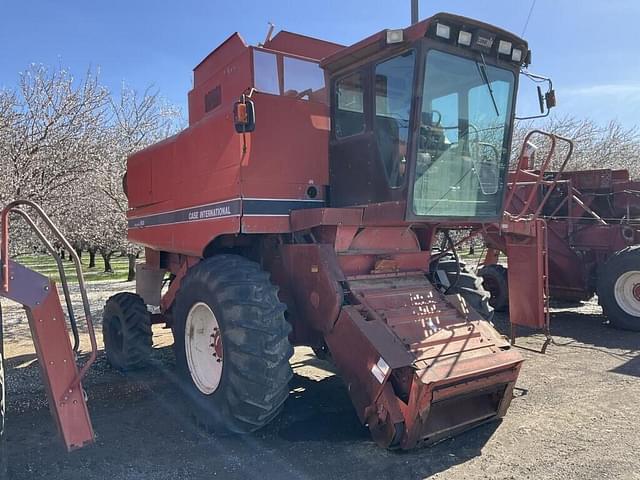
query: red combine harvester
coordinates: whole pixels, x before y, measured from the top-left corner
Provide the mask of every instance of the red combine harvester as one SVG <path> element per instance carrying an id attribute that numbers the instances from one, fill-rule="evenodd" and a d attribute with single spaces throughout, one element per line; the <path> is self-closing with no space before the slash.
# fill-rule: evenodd
<path id="1" fill-rule="evenodd" d="M 137 293 L 121 293 L 108 300 L 102 321 L 107 358 L 114 367 L 125 370 L 143 366 L 151 351 L 151 323 L 164 323 L 173 330 L 177 365 L 197 422 L 220 431 L 251 432 L 267 424 L 278 414 L 289 393 L 291 346 L 308 345 L 320 356 L 330 356 L 347 385 L 358 416 L 382 447 L 408 449 L 440 440 L 506 414 L 523 359 L 488 321 L 492 313 L 479 280 L 453 257 L 431 251 L 438 233 L 457 228 L 478 228 L 502 220 L 518 75 L 531 58 L 526 42 L 512 34 L 475 20 L 442 13 L 404 29 L 383 31 L 348 47 L 283 31 L 254 48 L 235 33 L 194 68 L 194 86 L 189 95 L 189 127 L 177 135 L 129 157 L 125 185 L 129 203 L 129 240 L 145 246 L 145 263 L 138 266 Z M 505 236 L 525 239 L 510 250 L 522 268 L 537 274 L 540 257 L 515 254 L 543 242 L 525 218 L 512 222 L 520 229 Z M 522 294 L 523 323 L 540 323 L 542 288 Z"/>
<path id="2" fill-rule="evenodd" d="M 505 210 L 515 216 L 534 215 L 545 222 L 547 241 L 549 296 L 555 299 L 573 301 L 589 300 L 596 293 L 611 326 L 640 332 L 640 219 L 640 182 L 631 180 L 628 171 L 605 169 L 581 171 L 564 171 L 564 165 L 559 171 L 542 173 L 535 163 L 535 147 L 529 142 L 530 134 L 525 141 L 528 146 L 520 157 L 518 169 L 510 174 L 513 195 L 508 196 Z M 513 304 L 507 281 L 507 269 L 497 263 L 500 253 L 507 254 L 509 264 L 506 240 L 500 233 L 500 226 L 496 225 L 484 235 L 489 249 L 483 267 L 479 272 L 492 296 L 491 304 L 500 311 Z M 542 163 L 543 168 L 552 155 L 551 150 Z M 509 272 L 509 278 L 516 278 Z"/>
<path id="3" fill-rule="evenodd" d="M 96 358 L 97 346 L 79 258 L 72 247 L 39 206 L 27 200 L 17 200 L 6 206 L 1 212 L 2 236 L 0 250 L 2 265 L 2 281 L 0 296 L 8 298 L 24 306 L 30 327 L 38 360 L 45 385 L 50 409 L 68 452 L 94 442 L 94 435 L 86 403 L 86 398 L 81 381 Z M 67 307 L 69 321 L 74 341 L 72 346 L 66 321 L 55 282 L 44 276 L 9 259 L 9 224 L 10 214 L 19 215 L 36 234 L 56 261 Z M 34 216 L 43 223 L 72 256 L 78 280 L 91 347 L 91 353 L 82 366 L 78 366 L 76 357 L 81 343 L 62 260 L 54 247 L 34 220 Z M 4 425 L 4 380 L 1 355 L 0 358 L 0 435 Z M 0 310 L 0 352 L 2 352 L 2 316 Z"/>

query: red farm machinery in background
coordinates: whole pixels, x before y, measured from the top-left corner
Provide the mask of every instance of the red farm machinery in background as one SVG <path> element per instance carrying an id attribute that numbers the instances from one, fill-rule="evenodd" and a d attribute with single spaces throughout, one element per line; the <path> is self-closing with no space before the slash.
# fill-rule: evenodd
<path id="1" fill-rule="evenodd" d="M 531 58 L 526 41 L 493 26 L 451 14 L 440 14 L 404 29 L 385 30 L 348 47 L 283 31 L 254 48 L 235 33 L 194 68 L 194 87 L 189 94 L 189 126 L 184 132 L 129 157 L 125 185 L 129 203 L 129 239 L 146 247 L 145 262 L 138 267 L 137 292 L 114 295 L 104 307 L 103 332 L 107 357 L 113 366 L 124 370 L 143 366 L 151 351 L 151 323 L 162 323 L 173 330 L 177 366 L 196 421 L 220 431 L 251 432 L 269 423 L 279 412 L 288 395 L 292 346 L 305 345 L 333 361 L 346 384 L 357 414 L 380 446 L 407 449 L 428 444 L 505 415 L 523 359 L 489 323 L 492 313 L 479 280 L 452 255 L 432 250 L 438 233 L 461 228 L 479 229 L 502 220 L 518 77 Z M 522 255 L 512 261 L 525 271 L 540 267 L 544 236 L 524 220 L 515 222 L 540 255 Z M 543 284 L 520 298 L 528 322 L 540 323 Z"/>
<path id="2" fill-rule="evenodd" d="M 540 166 L 536 166 L 534 145 L 530 142 L 532 133 L 528 135 L 516 171 L 510 173 L 510 193 L 507 198 L 505 218 L 535 217 L 543 222 L 547 237 L 548 291 L 544 298 L 571 301 L 588 300 L 596 294 L 606 316 L 612 326 L 630 330 L 640 331 L 640 224 L 640 182 L 631 180 L 627 170 L 604 169 L 580 171 L 564 171 L 572 146 L 559 171 L 547 171 L 549 160 L 553 154 L 556 137 L 552 137 L 551 148 Z M 492 296 L 491 303 L 498 310 L 518 308 L 518 299 L 507 285 L 529 281 L 533 277 L 511 271 L 511 256 L 508 237 L 502 235 L 502 225 L 496 225 L 485 233 L 485 239 L 489 249 L 482 268 L 479 272 Z M 500 253 L 507 255 L 508 270 L 498 263 Z"/>

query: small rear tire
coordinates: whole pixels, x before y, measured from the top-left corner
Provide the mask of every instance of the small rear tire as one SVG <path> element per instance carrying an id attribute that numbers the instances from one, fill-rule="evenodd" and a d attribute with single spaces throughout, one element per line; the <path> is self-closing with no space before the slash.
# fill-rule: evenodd
<path id="1" fill-rule="evenodd" d="M 133 293 L 125 292 L 110 297 L 106 302 L 103 315 L 103 339 L 108 362 L 115 368 L 125 372 L 141 368 L 147 365 L 150 359 L 152 351 L 152 330 L 150 313 L 141 297 Z"/>
<path id="2" fill-rule="evenodd" d="M 289 362 L 293 349 L 288 339 L 291 328 L 284 315 L 286 308 L 278 299 L 278 289 L 269 281 L 269 274 L 261 269 L 259 264 L 237 255 L 218 255 L 201 261 L 188 271 L 176 296 L 174 311 L 174 331 L 176 362 L 186 393 L 192 404 L 191 410 L 198 424 L 220 433 L 248 433 L 265 426 L 279 414 L 289 393 L 289 382 L 292 377 L 292 370 Z"/>
<path id="3" fill-rule="evenodd" d="M 640 246 L 630 246 L 614 254 L 604 265 L 598 274 L 597 289 L 598 298 L 604 314 L 608 319 L 611 326 L 621 329 L 635 331 L 640 331 Z"/>
<path id="4" fill-rule="evenodd" d="M 508 278 L 507 269 L 501 265 L 497 264 L 484 265 L 477 273 L 482 279 L 482 284 L 484 289 L 488 291 L 491 296 L 489 302 L 496 312 L 505 312 L 508 308 L 509 295 L 508 290 Z"/>

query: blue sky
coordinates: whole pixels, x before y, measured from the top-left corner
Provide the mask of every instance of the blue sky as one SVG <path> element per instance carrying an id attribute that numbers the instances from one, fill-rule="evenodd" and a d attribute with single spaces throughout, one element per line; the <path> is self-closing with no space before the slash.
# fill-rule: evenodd
<path id="1" fill-rule="evenodd" d="M 79 77 L 89 66 L 100 67 L 102 81 L 115 90 L 123 81 L 139 90 L 152 84 L 171 102 L 186 109 L 186 95 L 191 85 L 191 69 L 210 51 L 237 29 L 249 43 L 257 43 L 265 37 L 268 21 L 274 22 L 276 27 L 345 44 L 350 44 L 381 29 L 407 26 L 410 16 L 410 0 L 360 0 L 232 1 L 68 0 L 2 0 L 0 11 L 0 87 L 11 87 L 16 84 L 19 72 L 30 63 L 62 64 Z M 551 76 L 555 84 L 559 105 L 555 113 L 590 117 L 602 122 L 618 118 L 627 128 L 640 123 L 640 56 L 637 49 L 637 20 L 640 16 L 640 0 L 537 0 L 525 36 L 533 52 L 532 71 Z M 521 35 L 532 0 L 420 0 L 420 17 L 424 18 L 438 11 L 446 11 L 480 19 Z M 521 111 L 536 104 L 532 89 L 520 103 Z"/>

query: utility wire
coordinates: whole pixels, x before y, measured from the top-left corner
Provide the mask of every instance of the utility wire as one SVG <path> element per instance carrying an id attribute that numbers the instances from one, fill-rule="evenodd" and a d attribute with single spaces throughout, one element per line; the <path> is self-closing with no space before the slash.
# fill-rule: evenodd
<path id="1" fill-rule="evenodd" d="M 523 37 L 525 33 L 527 28 L 533 11 L 537 0 L 532 0 L 532 3 L 527 16 L 521 35 L 521 37 Z"/>

